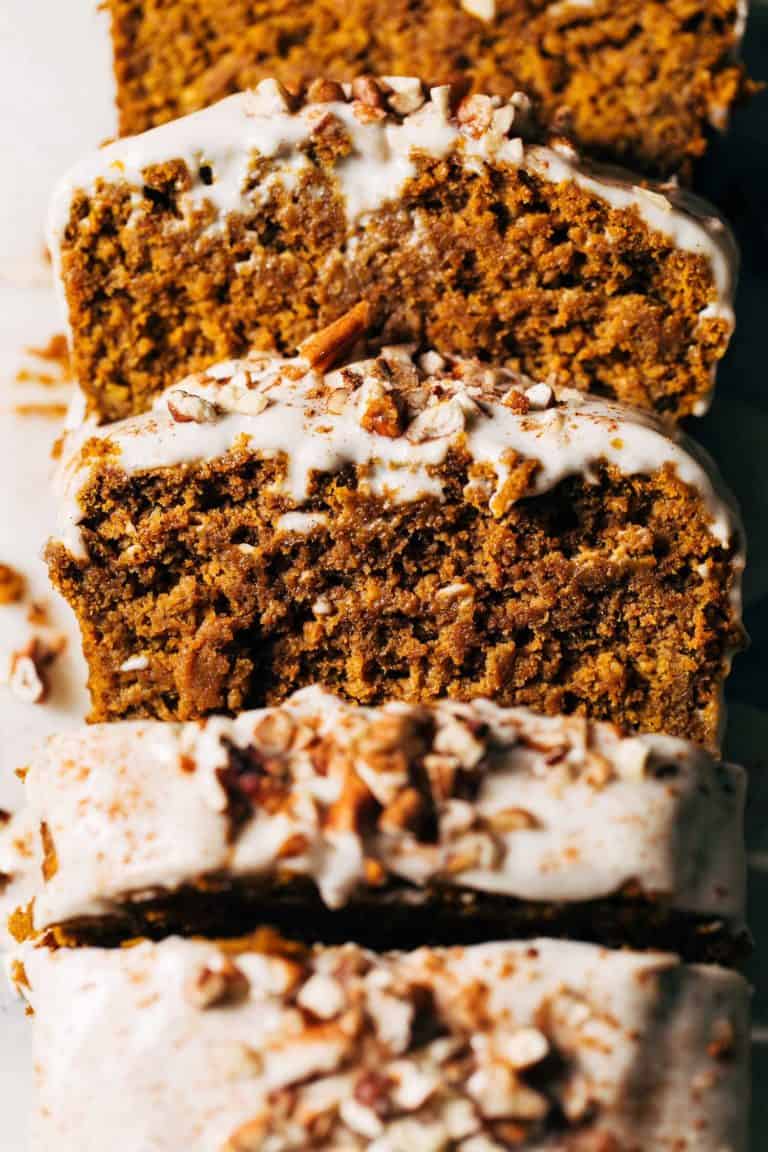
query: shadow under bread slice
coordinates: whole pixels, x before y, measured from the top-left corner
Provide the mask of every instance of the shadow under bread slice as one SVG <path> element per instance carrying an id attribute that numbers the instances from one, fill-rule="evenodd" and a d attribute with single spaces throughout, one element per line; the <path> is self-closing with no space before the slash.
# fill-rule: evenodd
<path id="1" fill-rule="evenodd" d="M 668 732 L 715 747 L 720 736 L 722 687 L 733 652 L 742 645 L 739 596 L 744 547 L 738 519 L 713 467 L 692 443 L 647 413 L 544 384 L 487 363 L 389 347 L 371 359 L 355 361 L 350 349 L 364 333 L 368 311 L 362 304 L 302 346 L 302 354 L 289 360 L 262 354 L 222 363 L 169 389 L 152 412 L 103 428 L 85 424 L 67 447 L 59 492 L 59 533 L 46 552 L 52 579 L 77 613 L 89 666 L 93 721 L 148 716 L 180 720 L 262 706 L 316 681 L 357 702 L 487 697 L 552 713 L 581 712 L 634 729 Z"/>
<path id="2" fill-rule="evenodd" d="M 100 1152 L 107 1132 L 112 1152 L 270 1152 L 305 1152 L 306 1148 L 377 1152 L 492 1152 L 523 1147 L 538 1152 L 662 1152 L 695 1148 L 697 1152 L 745 1152 L 747 1135 L 749 1036 L 748 988 L 738 974 L 714 967 L 688 966 L 669 954 L 617 951 L 549 939 L 378 955 L 354 946 L 301 950 L 263 932 L 249 940 L 208 942 L 175 938 L 118 949 L 19 948 L 11 972 L 33 1012 L 37 1098 L 32 1124 L 33 1146 L 63 1152 Z M 72 1091 L 73 1069 L 88 1092 Z"/>
<path id="3" fill-rule="evenodd" d="M 32 828 L 42 882 L 35 880 L 32 902 L 10 918 L 15 935 L 73 947 L 83 942 L 114 944 L 135 935 L 197 934 L 234 935 L 266 921 L 298 939 L 336 943 L 353 939 L 380 950 L 552 933 L 638 947 L 665 947 L 690 957 L 737 961 L 744 946 L 743 774 L 691 744 L 664 736 L 624 736 L 615 727 L 575 717 L 545 717 L 523 709 L 502 709 L 486 701 L 413 706 L 395 703 L 372 709 L 349 705 L 315 687 L 298 693 L 280 707 L 185 725 L 142 722 L 101 725 L 55 736 L 27 772 L 25 825 Z"/>
<path id="4" fill-rule="evenodd" d="M 52 201 L 49 244 L 68 320 L 73 369 L 92 415 L 105 422 L 148 409 L 156 395 L 188 373 L 259 347 L 290 355 L 299 342 L 365 298 L 372 308 L 372 332 L 380 344 L 410 341 L 450 354 L 481 355 L 529 374 L 653 409 L 674 420 L 707 409 L 717 367 L 732 334 L 736 248 L 727 226 L 712 207 L 670 185 L 641 185 L 639 176 L 583 162 L 567 143 L 542 137 L 530 124 L 527 99 L 518 93 L 507 102 L 439 86 L 426 93 L 418 78 L 406 79 L 397 97 L 372 108 L 338 88 L 330 97 L 294 101 L 274 80 L 141 136 L 114 142 L 84 159 L 65 176 Z"/>

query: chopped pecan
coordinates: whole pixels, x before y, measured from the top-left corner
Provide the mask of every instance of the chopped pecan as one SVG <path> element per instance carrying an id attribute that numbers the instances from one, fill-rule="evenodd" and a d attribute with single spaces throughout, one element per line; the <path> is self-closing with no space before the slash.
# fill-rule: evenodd
<path id="1" fill-rule="evenodd" d="M 430 102 L 440 118 L 446 121 L 451 117 L 451 101 L 453 93 L 451 85 L 440 85 L 431 88 L 429 93 L 430 97 Z"/>
<path id="2" fill-rule="evenodd" d="M 593 752 L 589 754 L 586 769 L 584 773 L 584 780 L 598 792 L 615 778 L 615 771 L 609 760 L 598 754 Z"/>
<path id="3" fill-rule="evenodd" d="M 339 981 L 330 976 L 319 973 L 314 973 L 298 992 L 297 1003 L 303 1008 L 319 1019 L 329 1020 L 339 1016 L 348 1004 L 342 986 Z"/>
<path id="4" fill-rule="evenodd" d="M 480 1066 L 467 1081 L 467 1090 L 476 1102 L 481 1113 L 488 1119 L 500 1119 L 539 1120 L 544 1118 L 549 1110 L 549 1103 L 546 1097 L 521 1082 L 513 1071 L 507 1065 L 498 1063 L 487 1063 Z"/>
<path id="5" fill-rule="evenodd" d="M 357 77 L 352 81 L 351 87 L 352 99 L 366 106 L 373 108 L 384 108 L 385 101 L 383 88 L 375 76 L 364 74 Z"/>
<path id="6" fill-rule="evenodd" d="M 285 710 L 275 709 L 269 711 L 256 722 L 253 732 L 253 739 L 271 753 L 285 753 L 291 748 L 296 728 L 295 722 Z"/>
<path id="7" fill-rule="evenodd" d="M 481 726 L 473 726 L 458 717 L 446 716 L 440 722 L 434 741 L 434 752 L 455 756 L 465 770 L 476 767 L 485 756 L 487 751 L 487 735 Z"/>
<path id="8" fill-rule="evenodd" d="M 351 390 L 344 388 L 335 388 L 329 393 L 326 404 L 328 412 L 334 415 L 339 415 L 343 413 L 349 401 L 351 394 Z"/>
<path id="9" fill-rule="evenodd" d="M 368 887 L 381 887 L 385 885 L 387 881 L 387 873 L 381 862 L 370 857 L 366 857 L 364 861 L 364 868 L 365 882 Z"/>
<path id="10" fill-rule="evenodd" d="M 562 1108 L 565 1115 L 571 1122 L 580 1122 L 591 1113 L 594 1105 L 594 1093 L 585 1077 L 578 1073 L 574 1073 L 568 1079 L 562 1093 Z"/>
<path id="11" fill-rule="evenodd" d="M 536 816 L 528 810 L 517 807 L 511 807 L 491 813 L 486 819 L 488 826 L 498 833 L 535 829 L 539 827 L 540 823 Z"/>
<path id="12" fill-rule="evenodd" d="M 414 77 L 406 77 L 392 76 L 383 78 L 388 90 L 386 96 L 386 102 L 390 109 L 400 116 L 407 116 L 417 111 L 424 104 L 425 95 L 421 79 Z"/>
<path id="13" fill-rule="evenodd" d="M 299 833 L 295 833 L 287 838 L 280 847 L 277 854 L 277 859 L 288 859 L 294 857 L 303 855 L 308 849 L 310 845 L 307 837 Z"/>
<path id="14" fill-rule="evenodd" d="M 379 381 L 369 381 L 362 391 L 360 423 L 364 431 L 390 438 L 396 438 L 403 434 L 405 424 L 405 411 L 403 403 L 397 393 L 385 388 Z"/>
<path id="15" fill-rule="evenodd" d="M 383 830 L 396 833 L 408 832 L 417 835 L 424 818 L 425 802 L 420 793 L 414 788 L 410 787 L 399 793 L 396 797 L 382 812 L 379 818 L 379 825 Z"/>
<path id="16" fill-rule="evenodd" d="M 376 806 L 370 791 L 361 779 L 353 771 L 349 771 L 345 777 L 340 797 L 328 810 L 326 818 L 326 828 L 338 831 L 359 831 L 370 817 Z"/>
<path id="17" fill-rule="evenodd" d="M 549 1044 L 545 1035 L 536 1028 L 522 1028 L 516 1031 L 500 1033 L 494 1040 L 494 1049 L 503 1060 L 511 1065 L 514 1070 L 521 1070 L 532 1067 L 545 1059 L 549 1051 Z"/>
<path id="18" fill-rule="evenodd" d="M 454 397 L 430 406 L 423 410 L 411 424 L 406 433 L 408 440 L 415 444 L 454 436 L 463 431 L 467 421 L 466 413 L 456 398 Z"/>
<path id="19" fill-rule="evenodd" d="M 458 760 L 452 755 L 431 753 L 424 757 L 424 767 L 429 779 L 433 794 L 437 800 L 445 800 L 453 795 L 460 767 Z"/>
<path id="20" fill-rule="evenodd" d="M 48 668 L 63 649 L 64 639 L 51 644 L 39 637 L 35 637 L 23 648 L 12 653 L 10 663 L 9 685 L 13 693 L 24 702 L 37 704 L 45 701 L 49 692 Z"/>
<path id="21" fill-rule="evenodd" d="M 292 94 L 277 80 L 273 78 L 268 78 L 261 81 L 254 90 L 250 91 L 246 94 L 244 107 L 247 115 L 258 116 L 268 116 L 288 113 L 292 111 L 294 100 Z"/>
<path id="22" fill-rule="evenodd" d="M 355 745 L 355 752 L 375 771 L 386 773 L 407 771 L 410 762 L 423 754 L 427 747 L 427 734 L 423 725 L 415 715 L 390 712 L 382 712 L 371 721 Z"/>
<path id="23" fill-rule="evenodd" d="M 388 1103 L 391 1086 L 391 1082 L 388 1076 L 383 1075 L 375 1070 L 370 1069 L 361 1073 L 356 1079 L 353 1090 L 355 1099 L 364 1106 L 378 1112 L 385 1110 Z"/>
<path id="24" fill-rule="evenodd" d="M 263 1149 L 265 1137 L 269 1134 L 272 1118 L 268 1113 L 263 1113 L 252 1118 L 237 1129 L 229 1138 L 222 1152 L 259 1152 Z"/>
<path id="25" fill-rule="evenodd" d="M 166 400 L 168 410 L 173 420 L 177 423 L 196 423 L 200 424 L 216 422 L 220 414 L 217 407 L 205 399 L 180 388 L 170 392 Z"/>
<path id="26" fill-rule="evenodd" d="M 48 693 L 48 686 L 41 670 L 37 665 L 31 654 L 24 652 L 17 652 L 12 655 L 9 681 L 12 692 L 20 699 L 26 703 L 43 703 Z"/>
<path id="27" fill-rule="evenodd" d="M 462 100 L 457 110 L 457 118 L 462 126 L 471 136 L 478 137 L 488 131 L 492 123 L 494 111 L 499 101 L 489 96 L 475 93 Z"/>
<path id="28" fill-rule="evenodd" d="M 397 1108 L 409 1112 L 419 1110 L 441 1086 L 441 1077 L 438 1071 L 421 1067 L 413 1061 L 405 1059 L 396 1061 L 389 1065 L 388 1072 L 395 1082 L 392 1092 L 392 1100 Z"/>
<path id="29" fill-rule="evenodd" d="M 490 870 L 498 866 L 501 853 L 499 846 L 493 837 L 479 832 L 469 832 L 456 841 L 446 863 L 445 870 L 449 875 L 455 875 L 463 872 L 477 869 Z"/>
<path id="30" fill-rule="evenodd" d="M 424 373 L 429 376 L 439 375 L 446 369 L 446 362 L 443 356 L 433 350 L 429 350 L 421 355 L 419 359 L 419 366 Z"/>
<path id="31" fill-rule="evenodd" d="M 245 999 L 249 995 L 250 985 L 244 972 L 227 957 L 222 957 L 220 964 L 216 967 L 203 966 L 192 978 L 187 985 L 187 998 L 197 1007 L 204 1009 L 237 1003 Z"/>
<path id="32" fill-rule="evenodd" d="M 323 78 L 317 78 L 310 83 L 307 91 L 306 98 L 308 103 L 321 103 L 346 102 L 346 96 L 343 87 L 339 83 Z"/>
<path id="33" fill-rule="evenodd" d="M 556 401 L 555 395 L 551 386 L 546 383 L 537 383 L 528 387 L 525 392 L 525 396 L 531 409 L 536 410 L 545 410 L 553 406 Z"/>
<path id="34" fill-rule="evenodd" d="M 531 405 L 525 393 L 521 391 L 517 388 L 513 387 L 502 397 L 502 404 L 518 414 L 523 415 L 527 414 L 530 409 Z"/>
<path id="35" fill-rule="evenodd" d="M 322 330 L 306 340 L 299 347 L 300 356 L 314 369 L 319 372 L 326 372 L 339 363 L 350 352 L 354 345 L 365 333 L 370 322 L 371 309 L 367 301 L 361 301 L 345 314 Z"/>
<path id="36" fill-rule="evenodd" d="M 279 755 L 270 756 L 253 747 L 240 748 L 232 743 L 227 746 L 229 763 L 217 770 L 216 775 L 227 797 L 227 813 L 229 820 L 229 840 L 234 843 L 243 828 L 252 818 L 254 809 L 261 809 L 269 813 L 276 813 L 285 802 L 290 790 L 290 777 L 283 758 Z"/>
<path id="37" fill-rule="evenodd" d="M 314 123 L 311 136 L 311 151 L 316 159 L 323 164 L 332 166 L 338 161 L 351 154 L 354 147 L 353 142 L 343 121 L 328 109 Z"/>
<path id="38" fill-rule="evenodd" d="M 368 1140 L 375 1140 L 383 1132 L 383 1124 L 380 1118 L 374 1110 L 363 1105 L 354 1097 L 347 1097 L 342 1100 L 339 1112 L 340 1118 L 347 1128 Z"/>

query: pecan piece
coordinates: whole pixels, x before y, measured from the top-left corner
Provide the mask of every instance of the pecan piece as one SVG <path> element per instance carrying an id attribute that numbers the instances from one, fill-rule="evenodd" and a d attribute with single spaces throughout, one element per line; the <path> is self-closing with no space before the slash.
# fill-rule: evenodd
<path id="1" fill-rule="evenodd" d="M 306 99 L 308 103 L 321 103 L 346 102 L 346 96 L 343 88 L 339 83 L 323 78 L 317 78 L 311 82 L 307 90 Z"/>
<path id="2" fill-rule="evenodd" d="M 250 989 L 249 982 L 244 972 L 228 958 L 222 958 L 221 964 L 214 968 L 205 965 L 197 972 L 187 986 L 187 998 L 196 1006 L 203 1009 L 237 1003 L 246 998 Z"/>
<path id="3" fill-rule="evenodd" d="M 368 107 L 375 108 L 383 108 L 385 103 L 383 88 L 375 77 L 369 74 L 364 74 L 357 77 L 352 81 L 351 90 L 353 99 Z"/>
<path id="4" fill-rule="evenodd" d="M 380 827 L 387 831 L 398 833 L 406 831 L 417 834 L 423 821 L 424 813 L 424 801 L 420 793 L 413 787 L 402 790 L 396 797 L 383 811 L 379 820 Z"/>
<path id="5" fill-rule="evenodd" d="M 261 1152 L 265 1139 L 269 1133 L 270 1127 L 270 1117 L 264 1113 L 254 1117 L 238 1128 L 229 1138 L 222 1152 Z"/>
<path id="6" fill-rule="evenodd" d="M 367 301 L 361 301 L 341 317 L 299 345 L 299 354 L 316 371 L 325 373 L 340 362 L 365 333 L 370 322 L 371 309 Z"/>
<path id="7" fill-rule="evenodd" d="M 425 100 L 425 94 L 421 80 L 415 77 L 405 77 L 394 76 L 382 78 L 390 90 L 387 94 L 386 101 L 390 109 L 400 116 L 407 116 L 421 108 Z"/>
<path id="8" fill-rule="evenodd" d="M 514 412 L 520 415 L 524 415 L 529 412 L 531 405 L 530 401 L 525 393 L 516 388 L 510 388 L 502 399 L 502 404 L 510 409 Z"/>
<path id="9" fill-rule="evenodd" d="M 405 425 L 405 410 L 401 399 L 396 393 L 386 389 L 378 381 L 372 381 L 365 387 L 362 399 L 360 422 L 363 429 L 368 432 L 394 439 L 402 435 Z"/>
<path id="10" fill-rule="evenodd" d="M 487 822 L 490 828 L 499 833 L 524 830 L 531 830 L 540 827 L 540 823 L 537 817 L 528 810 L 518 807 L 512 807 L 495 811 L 487 817 Z"/>
<path id="11" fill-rule="evenodd" d="M 215 405 L 201 397 L 181 389 L 175 389 L 167 396 L 166 405 L 171 416 L 176 423 L 213 423 L 218 419 L 219 411 Z"/>
<path id="12" fill-rule="evenodd" d="M 51 645 L 36 636 L 24 648 L 11 653 L 9 685 L 13 693 L 24 702 L 37 704 L 45 701 L 49 692 L 48 668 L 63 649 L 64 644 L 63 639 L 59 646 Z"/>

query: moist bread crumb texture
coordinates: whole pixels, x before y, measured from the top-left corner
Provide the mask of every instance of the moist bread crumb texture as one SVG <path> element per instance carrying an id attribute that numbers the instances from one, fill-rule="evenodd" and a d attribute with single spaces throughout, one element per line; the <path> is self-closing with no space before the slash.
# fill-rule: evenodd
<path id="1" fill-rule="evenodd" d="M 333 86 L 320 102 L 298 103 L 271 82 L 139 140 L 111 145 L 68 176 L 55 199 L 51 242 L 67 302 L 74 367 L 92 413 L 110 421 L 147 408 L 154 394 L 219 359 L 269 347 L 289 356 L 300 342 L 365 298 L 372 309 L 371 335 L 382 343 L 413 341 L 444 352 L 484 356 L 524 372 L 647 407 L 676 419 L 706 407 L 717 365 L 730 338 L 733 252 L 727 228 L 705 205 L 668 188 L 633 187 L 631 177 L 584 167 L 568 146 L 544 147 L 527 139 L 526 103 L 519 97 L 508 106 L 479 95 L 450 107 L 457 93 L 438 88 L 428 100 L 417 79 L 402 94 L 370 80 L 361 100 Z"/>
<path id="2" fill-rule="evenodd" d="M 408 75 L 418 72 L 437 84 L 464 76 L 474 89 L 506 97 L 521 88 L 536 99 L 545 118 L 566 124 L 584 147 L 642 170 L 666 173 L 685 167 L 705 150 L 708 127 L 724 128 L 731 106 L 746 86 L 737 57 L 744 19 L 742 0 L 598 0 L 593 3 L 522 0 L 421 0 L 417 3 L 353 0 L 343 5 L 323 0 L 306 7 L 250 0 L 110 0 L 121 133 L 132 134 L 187 113 L 272 75 L 295 87 L 318 75 L 345 82 L 362 72 Z"/>
<path id="3" fill-rule="evenodd" d="M 571 393 L 557 399 L 551 389 L 478 363 L 391 349 L 379 357 L 323 375 L 301 358 L 283 362 L 264 356 L 218 366 L 170 391 L 150 414 L 82 436 L 64 467 L 61 538 L 47 549 L 52 578 L 79 616 L 89 668 L 94 721 L 136 716 L 189 719 L 278 701 L 314 681 L 356 702 L 491 697 L 501 704 L 524 704 L 549 712 L 581 712 L 628 727 L 679 734 L 709 745 L 717 743 L 721 687 L 731 653 L 741 643 L 737 598 L 741 561 L 737 526 L 700 466 L 650 418 Z"/>

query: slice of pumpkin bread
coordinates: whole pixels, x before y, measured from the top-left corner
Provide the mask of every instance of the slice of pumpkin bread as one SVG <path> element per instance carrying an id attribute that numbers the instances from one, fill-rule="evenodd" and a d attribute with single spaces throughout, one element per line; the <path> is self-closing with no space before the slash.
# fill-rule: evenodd
<path id="1" fill-rule="evenodd" d="M 311 686 L 273 708 L 183 724 L 143 721 L 91 726 L 54 736 L 25 773 L 26 807 L 21 818 L 32 831 L 37 879 L 31 908 L 23 906 L 10 920 L 18 937 L 97 943 L 170 933 L 239 934 L 262 923 L 278 924 L 283 933 L 328 943 L 354 941 L 382 949 L 550 934 L 614 944 L 669 949 L 696 960 L 738 958 L 744 939 L 743 773 L 687 742 L 660 735 L 624 736 L 617 728 L 578 717 L 547 717 L 522 709 L 503 709 L 485 701 L 362 708 Z"/>
<path id="2" fill-rule="evenodd" d="M 120 949 L 22 949 L 12 967 L 20 991 L 33 1010 L 38 1097 L 32 1120 L 33 1146 L 63 1152 L 98 1152 L 108 1137 L 111 1152 L 165 1152 L 182 1147 L 194 1152 L 305 1152 L 395 1152 L 407 1148 L 437 1152 L 493 1152 L 524 1147 L 532 1152 L 665 1152 L 673 1150 L 746 1152 L 747 1143 L 749 1040 L 749 991 L 740 974 L 713 967 L 683 964 L 671 954 L 609 950 L 551 939 L 376 955 L 354 945 L 303 952 L 265 934 L 238 942 L 171 939 Z M 73 1068 L 89 1087 L 88 1094 L 72 1091 Z"/>
<path id="3" fill-rule="evenodd" d="M 331 0 L 315 0 L 312 7 L 262 0 L 110 0 L 121 133 L 136 133 L 189 112 L 272 75 L 295 87 L 318 75 L 349 82 L 360 72 L 408 75 L 417 71 L 437 82 L 463 77 L 476 89 L 508 97 L 521 88 L 535 98 L 545 118 L 566 124 L 585 148 L 646 170 L 673 173 L 704 152 L 710 128 L 725 128 L 731 106 L 746 86 L 738 55 L 746 18 L 746 0 L 461 0 L 349 0 L 343 6 Z"/>
<path id="4" fill-rule="evenodd" d="M 444 353 L 481 356 L 536 377 L 607 395 L 677 418 L 704 410 L 733 326 L 732 300 L 735 253 L 730 233 L 711 207 L 669 186 L 640 186 L 631 174 L 584 165 L 567 143 L 543 140 L 529 128 L 526 99 L 465 98 L 443 86 L 427 94 L 417 79 L 347 89 L 331 86 L 302 104 L 272 82 L 137 138 L 113 142 L 75 167 L 60 185 L 52 205 L 50 243 L 69 323 L 73 368 L 92 414 L 110 421 L 148 408 L 154 396 L 187 373 L 260 347 L 291 355 L 299 342 L 365 298 L 372 309 L 372 333 L 382 345 L 411 340 Z"/>
<path id="5" fill-rule="evenodd" d="M 531 381 L 502 368 L 428 353 L 418 359 L 401 347 L 326 372 L 361 331 L 365 316 L 354 313 L 309 341 L 291 361 L 260 353 L 189 378 L 160 398 L 154 411 L 108 427 L 84 426 L 69 447 L 61 477 L 59 537 L 47 548 L 51 576 L 79 617 L 90 674 L 94 721 L 143 716 L 183 720 L 277 701 L 315 681 L 359 703 L 487 696 L 502 704 L 525 704 L 547 712 L 576 712 L 715 745 L 718 739 L 723 679 L 741 638 L 738 593 L 743 560 L 738 522 L 712 471 L 685 438 L 673 435 L 649 414 Z"/>

